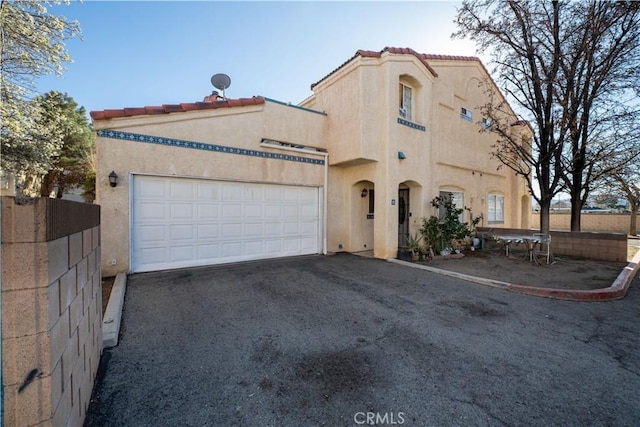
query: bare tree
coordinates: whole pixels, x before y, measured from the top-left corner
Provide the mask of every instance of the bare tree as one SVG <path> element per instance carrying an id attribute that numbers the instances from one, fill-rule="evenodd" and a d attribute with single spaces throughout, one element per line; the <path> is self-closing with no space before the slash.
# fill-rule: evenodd
<path id="1" fill-rule="evenodd" d="M 639 231 L 637 218 L 640 211 L 640 144 L 636 144 L 633 150 L 636 155 L 631 161 L 619 166 L 616 168 L 611 168 L 608 173 L 599 179 L 598 184 L 593 190 L 598 194 L 613 197 L 623 197 L 629 202 L 630 216 L 630 220 L 629 235 L 637 235 Z M 635 131 L 640 133 L 640 127 L 636 127 Z M 628 152 L 623 155 L 628 158 Z M 610 163 L 617 163 L 613 159 Z"/>
<path id="2" fill-rule="evenodd" d="M 491 52 L 499 85 L 514 108 L 531 127 L 532 137 L 529 143 L 522 139 L 522 133 L 512 131 L 513 119 L 506 116 L 506 101 L 497 94 L 483 109 L 485 115 L 493 121 L 491 130 L 499 135 L 493 154 L 505 165 L 526 179 L 531 193 L 541 207 L 540 229 L 546 232 L 549 228 L 549 208 L 553 197 L 561 191 L 570 192 L 572 204 L 571 230 L 580 231 L 580 211 L 596 181 L 618 166 L 608 163 L 606 169 L 601 160 L 614 156 L 624 164 L 630 160 L 619 155 L 633 141 L 613 137 L 638 114 L 638 84 L 640 73 L 640 3 L 628 2 L 516 1 L 482 0 L 464 2 L 458 12 L 457 21 L 459 30 L 454 37 L 469 37 L 477 42 L 479 50 Z"/>
<path id="3" fill-rule="evenodd" d="M 580 231 L 580 213 L 595 183 L 603 176 L 624 166 L 636 156 L 635 148 L 639 142 L 635 128 L 640 123 L 637 119 L 640 109 L 638 91 L 640 84 L 640 2 L 604 2 L 592 1 L 569 3 L 573 15 L 581 18 L 567 24 L 567 40 L 563 48 L 561 80 L 557 84 L 557 101 L 563 108 L 563 125 L 568 129 L 569 143 L 563 154 L 563 179 L 571 199 L 571 231 Z M 612 158 L 619 161 L 611 162 Z"/>

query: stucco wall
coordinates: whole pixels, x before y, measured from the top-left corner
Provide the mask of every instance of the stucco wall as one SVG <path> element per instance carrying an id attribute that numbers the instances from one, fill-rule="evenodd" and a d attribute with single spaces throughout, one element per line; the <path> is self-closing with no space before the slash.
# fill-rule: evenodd
<path id="1" fill-rule="evenodd" d="M 528 216 L 522 214 L 531 211 L 527 197 L 523 207 L 523 197 L 528 194 L 525 186 L 525 182 L 491 156 L 497 135 L 487 132 L 480 132 L 482 116 L 481 109 L 488 101 L 482 85 L 488 77 L 478 61 L 430 60 L 429 62 L 439 75 L 435 87 L 436 116 L 434 120 L 434 131 L 433 158 L 435 165 L 432 191 L 451 189 L 465 192 L 465 205 L 471 208 L 474 215 L 484 215 L 483 224 L 488 226 L 488 210 L 487 199 L 489 194 L 499 194 L 505 197 L 505 221 L 501 224 L 490 224 L 495 227 L 529 227 Z M 472 111 L 472 121 L 468 121 L 460 117 L 461 107 Z M 524 131 L 524 129 L 514 129 L 514 131 Z"/>
<path id="2" fill-rule="evenodd" d="M 99 206 L 46 198 L 18 201 L 12 197 L 2 197 L 2 333 L 5 424 L 9 426 L 37 425 L 48 426 L 81 426 L 87 410 L 102 349 L 102 323 Z M 86 222 L 87 216 L 93 216 L 95 220 Z M 84 219 L 73 221 L 74 215 Z M 65 232 L 57 233 L 62 228 L 66 228 Z M 82 228 L 77 225 L 84 221 Z"/>
<path id="3" fill-rule="evenodd" d="M 169 176 L 276 183 L 322 187 L 324 183 L 324 166 L 320 165 L 188 148 L 99 136 L 96 141 L 97 155 L 96 203 L 102 206 L 104 229 L 110 231 L 104 234 L 102 244 L 102 266 L 104 276 L 110 276 L 130 270 L 129 255 L 130 188 L 133 174 L 155 174 Z M 310 147 L 322 148 L 324 144 L 323 132 L 325 116 L 270 102 L 262 105 L 171 114 L 102 120 L 93 123 L 97 131 L 116 130 L 139 135 L 153 136 L 275 153 L 286 153 L 281 150 L 260 146 L 262 139 L 267 138 L 282 142 L 300 144 Z M 109 187 L 108 174 L 114 170 L 119 177 L 117 187 Z M 322 155 L 304 154 L 305 157 L 323 159 Z"/>
<path id="4" fill-rule="evenodd" d="M 581 230 L 586 231 L 628 233 L 630 229 L 630 214 L 604 213 L 585 213 L 581 215 Z M 555 230 L 570 230 L 570 213 L 552 213 L 550 216 L 550 229 Z M 535 212 L 531 214 L 531 221 L 533 226 L 538 226 L 540 222 L 540 214 Z"/>
<path id="5" fill-rule="evenodd" d="M 398 243 L 398 188 L 410 188 L 410 234 L 419 231 L 422 217 L 435 213 L 429 202 L 443 190 L 463 191 L 465 195 L 464 205 L 471 207 L 475 216 L 482 215 L 488 223 L 488 194 L 502 194 L 505 199 L 505 221 L 494 227 L 529 227 L 529 204 L 524 181 L 517 178 L 505 168 L 498 170 L 499 163 L 489 155 L 497 137 L 488 133 L 480 133 L 480 119 L 479 106 L 488 102 L 479 82 L 487 77 L 481 65 L 472 61 L 428 61 L 438 73 L 437 78 L 414 56 L 383 53 L 380 58 L 358 57 L 320 82 L 306 105 L 327 111 L 330 161 L 329 231 L 328 251 L 359 251 L 369 247 L 372 231 L 374 240 L 374 256 L 382 258 L 395 256 Z M 400 123 L 398 111 L 398 85 L 401 81 L 411 84 L 414 98 L 413 115 L 410 124 Z M 365 182 L 375 189 L 375 214 L 372 228 L 371 221 L 361 214 L 366 201 L 359 198 L 360 188 Z M 459 118 L 462 105 L 475 111 L 472 123 Z M 399 151 L 406 158 L 400 159 Z"/>

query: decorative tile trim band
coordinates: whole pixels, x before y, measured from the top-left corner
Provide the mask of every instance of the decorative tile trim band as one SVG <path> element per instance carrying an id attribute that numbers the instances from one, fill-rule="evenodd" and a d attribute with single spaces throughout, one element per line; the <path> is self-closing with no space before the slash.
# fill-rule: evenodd
<path id="1" fill-rule="evenodd" d="M 426 131 L 426 127 L 422 125 L 417 124 L 398 117 L 397 119 L 397 123 L 407 126 L 411 128 L 423 131 Z"/>
<path id="2" fill-rule="evenodd" d="M 276 153 L 224 146 L 176 139 L 152 136 L 120 131 L 108 130 L 98 130 L 96 134 L 100 137 L 125 140 L 129 141 L 155 144 L 193 149 L 256 157 L 289 161 L 320 165 L 325 165 L 325 159 L 315 159 L 295 155 Z"/>

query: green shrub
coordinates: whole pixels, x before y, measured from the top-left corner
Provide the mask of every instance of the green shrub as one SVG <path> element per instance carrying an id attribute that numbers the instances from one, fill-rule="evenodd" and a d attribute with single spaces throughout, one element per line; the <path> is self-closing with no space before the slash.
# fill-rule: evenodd
<path id="1" fill-rule="evenodd" d="M 470 208 L 459 208 L 454 205 L 451 195 L 443 197 L 436 197 L 431 202 L 432 206 L 438 209 L 444 208 L 445 214 L 442 219 L 436 216 L 427 217 L 422 218 L 422 225 L 420 232 L 425 242 L 427 248 L 431 248 L 439 253 L 445 249 L 453 250 L 455 246 L 459 245 L 461 241 L 474 235 L 476 226 L 480 219 L 479 217 L 474 219 L 470 224 L 459 220 L 460 215 L 466 210 L 470 211 Z"/>

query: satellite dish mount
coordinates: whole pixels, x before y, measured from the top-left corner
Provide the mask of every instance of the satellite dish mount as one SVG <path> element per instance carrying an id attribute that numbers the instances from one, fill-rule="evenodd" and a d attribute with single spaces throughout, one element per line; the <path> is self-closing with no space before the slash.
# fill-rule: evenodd
<path id="1" fill-rule="evenodd" d="M 221 73 L 211 76 L 211 84 L 217 89 L 221 90 L 223 99 L 226 99 L 225 90 L 230 87 L 231 81 L 230 77 L 228 75 Z"/>

